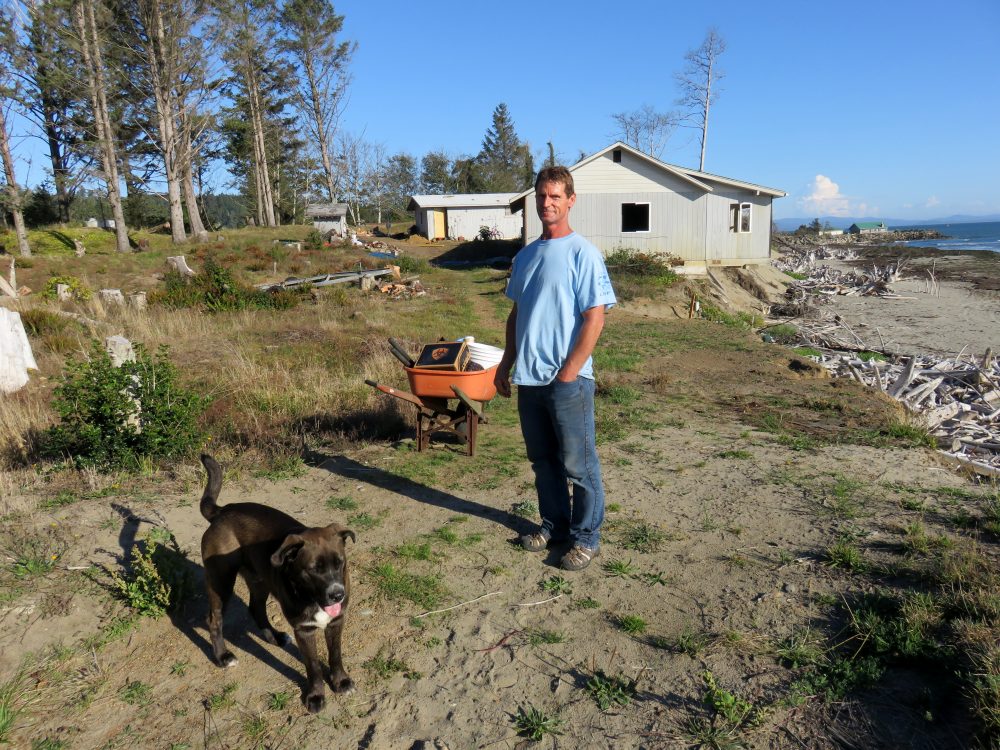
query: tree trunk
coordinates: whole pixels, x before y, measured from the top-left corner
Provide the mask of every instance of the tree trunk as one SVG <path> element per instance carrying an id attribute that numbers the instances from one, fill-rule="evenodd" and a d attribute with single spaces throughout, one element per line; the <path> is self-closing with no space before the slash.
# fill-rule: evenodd
<path id="1" fill-rule="evenodd" d="M 710 62 L 708 68 L 708 73 L 706 85 L 706 90 L 704 103 L 701 143 L 700 162 L 699 171 L 704 171 L 707 139 L 707 133 L 709 121 L 709 115 L 711 99 L 712 73 L 712 63 Z"/>
<path id="2" fill-rule="evenodd" d="M 106 85 L 103 69 L 103 58 L 100 47 L 94 10 L 94 0 L 76 0 L 73 6 L 73 18 L 80 39 L 88 90 L 91 101 L 104 174 L 115 225 L 117 252 L 124 253 L 131 252 L 121 199 L 116 149 L 105 95 Z"/>
<path id="3" fill-rule="evenodd" d="M 69 170 L 66 164 L 66 159 L 55 122 L 56 113 L 49 96 L 42 92 L 42 99 L 45 136 L 48 144 L 50 160 L 52 169 L 56 201 L 60 222 L 68 223 L 70 219 L 70 207 L 72 200 L 68 185 L 70 178 Z"/>
<path id="4" fill-rule="evenodd" d="M 268 164 L 264 131 L 264 120 L 259 99 L 258 83 L 252 65 L 252 61 L 247 59 L 247 88 L 253 134 L 253 142 L 259 194 L 258 202 L 262 209 L 262 219 L 266 226 L 272 227 L 276 225 L 275 218 L 274 201 Z"/>
<path id="5" fill-rule="evenodd" d="M 328 198 L 331 203 L 336 202 L 335 177 L 329 151 L 328 134 L 324 125 L 320 96 L 311 59 L 307 59 L 304 63 L 305 70 L 310 91 L 310 101 L 316 128 L 316 132 L 325 179 L 328 192 Z"/>
<path id="6" fill-rule="evenodd" d="M 32 253 L 28 241 L 27 234 L 20 203 L 20 194 L 15 175 L 14 165 L 9 146 L 9 140 L 2 103 L 0 103 L 0 154 L 2 158 L 7 189 L 10 199 L 10 206 L 13 217 L 16 237 L 20 255 L 24 257 L 30 257 Z"/>
<path id="7" fill-rule="evenodd" d="M 170 53 L 167 49 L 161 6 L 159 0 L 150 0 L 142 5 L 146 10 L 146 23 L 150 37 L 148 60 L 166 180 L 172 240 L 175 245 L 187 242 L 181 198 L 181 183 L 179 165 L 179 154 L 180 146 L 175 119 L 173 77 L 167 69 L 177 63 L 167 59 Z"/>

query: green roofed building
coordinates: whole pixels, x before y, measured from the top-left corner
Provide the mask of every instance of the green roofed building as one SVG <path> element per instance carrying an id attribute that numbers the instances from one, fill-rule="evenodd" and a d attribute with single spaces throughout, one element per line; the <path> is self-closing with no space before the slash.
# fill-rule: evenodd
<path id="1" fill-rule="evenodd" d="M 875 234 L 887 232 L 888 229 L 884 222 L 860 222 L 851 225 L 848 230 L 849 233 L 854 234 Z"/>

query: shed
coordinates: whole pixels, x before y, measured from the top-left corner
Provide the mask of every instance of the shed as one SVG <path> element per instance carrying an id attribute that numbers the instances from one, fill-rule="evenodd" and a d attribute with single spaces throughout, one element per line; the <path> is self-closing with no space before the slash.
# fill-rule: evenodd
<path id="1" fill-rule="evenodd" d="M 347 228 L 346 220 L 348 209 L 347 203 L 323 203 L 321 204 L 310 204 L 306 206 L 305 217 L 312 220 L 313 225 L 321 234 L 325 235 L 332 231 L 341 237 L 346 236 Z"/>
<path id="2" fill-rule="evenodd" d="M 786 195 L 781 190 L 666 163 L 618 141 L 569 167 L 574 179 L 577 198 L 569 218 L 572 227 L 607 254 L 621 248 L 668 253 L 684 261 L 684 272 L 699 272 L 710 266 L 739 266 L 769 262 L 773 199 Z M 533 206 L 533 188 L 518 194 L 511 200 L 511 210 L 522 214 L 522 241 L 526 244 L 541 233 L 541 225 Z"/>
<path id="3" fill-rule="evenodd" d="M 888 229 L 884 222 L 857 222 L 849 227 L 848 232 L 852 234 L 875 234 L 887 232 Z"/>
<path id="4" fill-rule="evenodd" d="M 411 196 L 407 209 L 414 211 L 416 225 L 420 234 L 428 239 L 472 239 L 480 235 L 481 228 L 485 227 L 494 239 L 514 239 L 521 236 L 522 220 L 511 208 L 510 204 L 516 193 L 485 193 L 480 194 L 417 195 Z"/>

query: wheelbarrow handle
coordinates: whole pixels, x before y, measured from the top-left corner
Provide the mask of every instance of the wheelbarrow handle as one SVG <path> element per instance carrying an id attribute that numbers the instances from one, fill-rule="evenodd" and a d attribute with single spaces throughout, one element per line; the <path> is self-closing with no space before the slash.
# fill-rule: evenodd
<path id="1" fill-rule="evenodd" d="M 364 383 L 382 392 L 413 404 L 424 409 L 427 405 L 417 396 L 407 391 L 402 391 L 389 386 L 382 385 L 370 379 L 366 379 Z"/>
<path id="2" fill-rule="evenodd" d="M 406 366 L 412 368 L 415 362 L 408 354 L 403 346 L 394 338 L 390 337 L 388 340 L 391 351 L 396 358 Z"/>

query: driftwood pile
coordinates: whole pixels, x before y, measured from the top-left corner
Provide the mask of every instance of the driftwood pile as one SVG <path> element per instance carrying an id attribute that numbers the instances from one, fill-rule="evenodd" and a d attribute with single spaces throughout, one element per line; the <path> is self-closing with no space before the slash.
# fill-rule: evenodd
<path id="1" fill-rule="evenodd" d="M 850 248 L 820 246 L 795 250 L 774 261 L 773 265 L 781 271 L 797 274 L 804 274 L 806 278 L 788 285 L 789 302 L 800 302 L 806 295 L 850 295 L 898 297 L 888 285 L 901 279 L 906 265 L 905 259 L 899 259 L 881 267 L 873 264 L 871 269 L 844 271 L 825 265 L 817 265 L 817 260 L 832 259 L 847 261 L 856 260 L 858 255 Z"/>
<path id="2" fill-rule="evenodd" d="M 877 388 L 901 403 L 912 413 L 918 416 L 933 437 L 937 438 L 940 450 L 957 462 L 982 475 L 1000 478 L 1000 363 L 988 349 L 982 358 L 960 354 L 954 357 L 937 359 L 928 356 L 902 357 L 889 360 L 863 359 L 856 353 L 826 352 L 815 358 L 836 377 L 851 377 L 869 387 Z"/>

